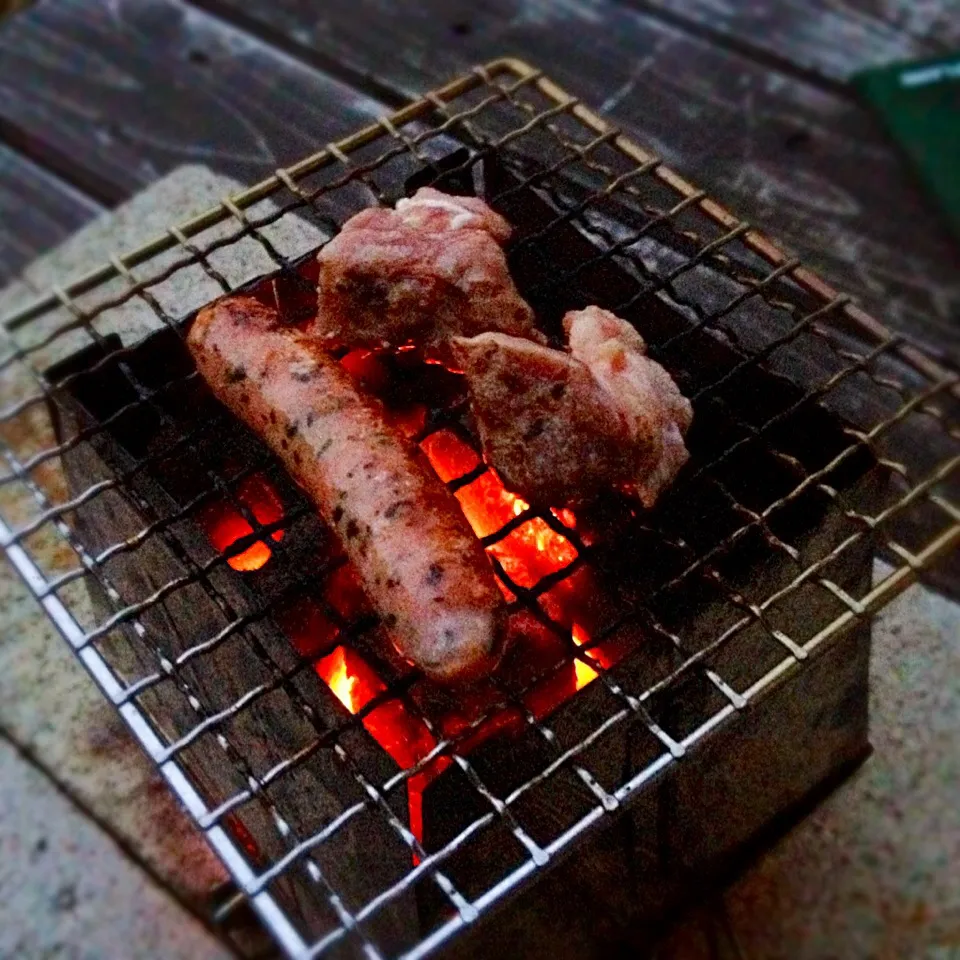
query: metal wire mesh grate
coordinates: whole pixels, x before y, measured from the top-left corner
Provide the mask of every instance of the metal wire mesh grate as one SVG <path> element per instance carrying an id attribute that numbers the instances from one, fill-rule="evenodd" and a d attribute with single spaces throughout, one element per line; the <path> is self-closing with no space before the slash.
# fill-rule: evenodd
<path id="1" fill-rule="evenodd" d="M 955 471 L 960 458 L 958 373 L 895 336 L 525 64 L 499 60 L 285 171 L 8 317 L 0 367 L 0 536 L 10 560 L 127 721 L 232 871 L 240 892 L 224 909 L 249 899 L 289 954 L 314 957 L 339 950 L 426 955 L 601 827 L 661 773 L 815 655 L 871 617 L 960 540 Z M 339 576 L 344 566 L 310 509 L 270 457 L 204 395 L 180 344 L 188 321 L 199 306 L 239 287 L 267 291 L 293 310 L 309 292 L 311 253 L 350 215 L 373 202 L 393 202 L 411 178 L 483 181 L 484 194 L 523 227 L 509 253 L 514 274 L 549 329 L 569 306 L 598 301 L 633 320 L 696 407 L 693 459 L 662 507 L 649 517 L 613 509 L 584 523 L 511 500 L 512 517 L 481 534 L 514 607 L 564 652 L 518 678 L 494 678 L 480 710 L 455 730 L 438 720 L 451 705 L 414 672 L 384 656 L 376 622 L 320 599 L 316 614 L 332 625 L 309 651 L 297 650 L 277 624 L 296 602 Z M 344 710 L 322 669 L 342 648 L 363 653 L 377 677 L 365 702 Z M 255 549 L 294 551 L 321 546 L 288 562 L 285 575 L 248 590 L 233 563 Z M 470 446 L 456 401 L 437 403 L 415 432 L 424 449 L 452 437 Z M 228 504 L 246 525 L 224 550 L 198 536 L 198 518 L 217 504 Z M 464 815 L 425 832 L 413 787 L 429 775 L 443 782 L 430 817 L 455 803 Z M 518 536 L 552 544 L 557 561 L 550 570 L 518 568 L 508 546 Z M 524 750 L 510 777 L 503 772 L 521 753 L 494 740 L 477 752 L 472 744 L 491 717 L 508 715 Z M 417 748 L 402 762 L 385 750 L 376 730 L 399 711 Z M 244 492 L 252 478 L 264 478 L 282 493 L 283 515 L 264 517 Z M 490 483 L 490 473 L 477 459 L 443 476 L 458 497 Z M 849 571 L 850 557 L 869 560 L 877 544 L 889 566 L 872 585 Z M 590 629 L 571 622 L 563 590 L 591 594 Z M 560 681 L 577 688 L 572 700 L 542 709 L 543 692 Z"/>

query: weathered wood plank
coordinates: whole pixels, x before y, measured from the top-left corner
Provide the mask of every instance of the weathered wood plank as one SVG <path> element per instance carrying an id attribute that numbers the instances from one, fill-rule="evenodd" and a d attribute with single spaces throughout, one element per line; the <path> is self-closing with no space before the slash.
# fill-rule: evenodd
<path id="1" fill-rule="evenodd" d="M 29 137 L 36 154 L 68 163 L 77 180 L 103 199 L 117 201 L 181 163 L 202 163 L 249 183 L 341 136 L 383 111 L 379 103 L 177 0 L 113 0 L 109 3 L 90 3 L 85 0 L 47 1 L 5 22 L 0 30 L 0 120 Z"/>
<path id="2" fill-rule="evenodd" d="M 13 279 L 26 264 L 70 235 L 102 210 L 98 203 L 35 165 L 14 150 L 0 145 L 0 223 L 3 227 L 0 237 L 0 288 Z"/>
<path id="3" fill-rule="evenodd" d="M 928 40 L 937 45 L 940 53 L 947 53 L 960 42 L 960 19 L 954 0 L 861 0 L 845 0 L 848 4 L 898 28 L 912 36 Z"/>
<path id="4" fill-rule="evenodd" d="M 843 82 L 859 70 L 900 60 L 935 56 L 943 51 L 946 44 L 960 40 L 960 19 L 949 15 L 950 0 L 930 0 L 926 4 L 907 0 L 780 0 L 776 3 L 741 3 L 734 0 L 621 0 L 626 5 L 670 15 L 726 38 L 740 49 L 751 48 L 829 81 Z"/>
<path id="5" fill-rule="evenodd" d="M 303 0 L 202 0 L 203 6 L 285 35 L 290 43 L 338 62 L 355 76 L 411 94 L 458 73 L 468 65 L 510 52 L 527 58 L 630 131 L 694 181 L 767 230 L 841 288 L 850 291 L 893 326 L 928 342 L 960 348 L 954 316 L 960 295 L 955 247 L 872 118 L 852 99 L 713 44 L 642 13 L 600 0 L 492 0 L 481 7 L 469 0 L 433 0 L 400 6 L 389 0 L 326 0 L 321 9 Z"/>

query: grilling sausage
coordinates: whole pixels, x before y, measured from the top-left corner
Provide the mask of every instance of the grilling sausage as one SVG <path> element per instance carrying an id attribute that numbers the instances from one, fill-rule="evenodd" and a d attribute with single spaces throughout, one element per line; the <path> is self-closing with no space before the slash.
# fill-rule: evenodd
<path id="1" fill-rule="evenodd" d="M 482 545 L 470 531 L 455 499 L 419 459 L 413 448 L 386 426 L 378 401 L 360 393 L 347 371 L 310 338 L 281 327 L 275 310 L 250 297 L 237 296 L 220 301 L 200 312 L 189 333 L 188 344 L 199 371 L 218 398 L 272 448 L 339 537 L 400 652 L 432 678 L 445 681 L 468 679 L 492 668 L 502 648 L 506 608 Z"/>

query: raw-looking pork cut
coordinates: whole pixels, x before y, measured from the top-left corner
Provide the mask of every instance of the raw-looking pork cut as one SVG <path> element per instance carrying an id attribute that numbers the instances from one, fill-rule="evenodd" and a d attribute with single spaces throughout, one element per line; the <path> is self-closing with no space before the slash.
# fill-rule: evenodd
<path id="1" fill-rule="evenodd" d="M 353 216 L 317 256 L 320 267 L 317 317 L 310 331 L 331 343 L 347 346 L 398 347 L 412 343 L 429 355 L 449 361 L 449 341 L 456 336 L 469 336 L 495 331 L 546 343 L 535 325 L 533 312 L 518 292 L 511 277 L 502 246 L 511 234 L 511 226 L 481 199 L 448 195 L 424 186 L 411 198 L 399 200 L 395 208 L 371 208 Z"/>
<path id="2" fill-rule="evenodd" d="M 467 679 L 490 671 L 502 650 L 506 609 L 490 563 L 479 541 L 470 530 L 457 502 L 409 444 L 386 425 L 378 401 L 361 393 L 348 372 L 309 337 L 281 327 L 275 310 L 250 297 L 233 296 L 200 312 L 189 331 L 188 344 L 199 371 L 218 399 L 272 448 L 339 538 L 400 653 L 435 679 L 446 681 Z"/>
<path id="3" fill-rule="evenodd" d="M 564 316 L 568 353 L 495 332 L 453 341 L 455 360 L 464 370 L 486 458 L 511 490 L 533 503 L 556 506 L 581 504 L 616 486 L 651 507 L 689 457 L 683 438 L 692 421 L 692 407 L 664 368 L 647 356 L 644 339 L 630 324 L 609 312 L 593 306 Z"/>

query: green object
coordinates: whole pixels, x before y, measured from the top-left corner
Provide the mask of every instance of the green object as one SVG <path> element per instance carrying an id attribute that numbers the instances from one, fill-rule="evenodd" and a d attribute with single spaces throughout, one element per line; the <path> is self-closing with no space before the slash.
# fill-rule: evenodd
<path id="1" fill-rule="evenodd" d="M 867 70 L 854 76 L 853 82 L 860 93 L 881 118 L 889 132 L 906 153 L 946 217 L 955 236 L 960 237 L 960 53 L 949 56 Z"/>

